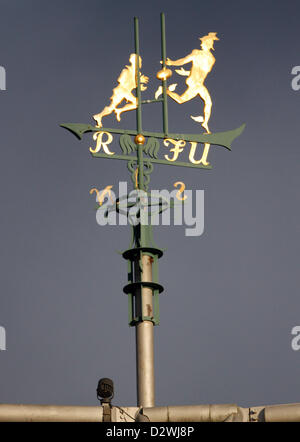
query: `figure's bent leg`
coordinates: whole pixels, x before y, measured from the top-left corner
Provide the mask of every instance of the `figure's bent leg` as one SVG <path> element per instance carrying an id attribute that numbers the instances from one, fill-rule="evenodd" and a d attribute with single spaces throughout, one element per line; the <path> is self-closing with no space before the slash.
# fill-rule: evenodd
<path id="1" fill-rule="evenodd" d="M 133 95 L 129 96 L 129 95 L 123 98 L 130 102 L 121 108 L 115 108 L 114 111 L 116 115 L 117 120 L 120 121 L 121 119 L 120 117 L 121 113 L 128 111 L 133 110 L 137 108 L 137 98 Z"/>
<path id="2" fill-rule="evenodd" d="M 110 105 L 105 107 L 100 113 L 93 116 L 93 117 L 97 122 L 99 127 L 102 127 L 102 118 L 112 113 L 120 103 L 123 99 L 122 92 L 118 87 L 113 90 L 113 94 L 111 98 L 110 99 Z"/>
<path id="3" fill-rule="evenodd" d="M 201 98 L 204 102 L 204 120 L 202 124 L 202 126 L 209 134 L 208 122 L 210 118 L 211 114 L 212 105 L 212 101 L 209 93 L 206 87 L 203 85 L 198 92 Z"/>
<path id="4" fill-rule="evenodd" d="M 102 127 L 102 118 L 110 114 L 115 110 L 115 106 L 111 103 L 110 105 L 105 107 L 99 114 L 93 115 L 93 118 L 96 120 L 99 127 Z"/>
<path id="5" fill-rule="evenodd" d="M 167 95 L 168 95 L 174 100 L 178 103 L 181 104 L 192 99 L 193 98 L 197 95 L 198 91 L 194 91 L 189 88 L 180 96 L 179 94 L 178 94 L 167 89 Z"/>

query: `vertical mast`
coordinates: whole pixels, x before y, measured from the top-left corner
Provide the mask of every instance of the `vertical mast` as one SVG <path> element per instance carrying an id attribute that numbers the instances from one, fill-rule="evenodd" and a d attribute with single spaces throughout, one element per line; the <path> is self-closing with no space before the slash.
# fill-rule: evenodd
<path id="1" fill-rule="evenodd" d="M 167 83 L 166 78 L 162 80 L 163 94 L 163 130 L 166 137 L 168 136 L 168 114 L 167 93 Z M 166 47 L 165 26 L 165 17 L 164 13 L 161 13 L 161 49 L 162 65 L 164 70 L 166 66 Z"/>
<path id="2" fill-rule="evenodd" d="M 153 407 L 155 403 L 154 370 L 154 325 L 151 319 L 153 316 L 152 288 L 146 286 L 142 283 L 152 282 L 152 257 L 143 250 L 146 230 L 152 227 L 148 226 L 142 224 L 143 210 L 140 210 L 141 223 L 134 228 L 137 234 L 135 247 L 139 247 L 140 249 L 136 256 L 139 258 L 134 260 L 134 267 L 135 281 L 140 283 L 138 288 L 135 291 L 135 310 L 136 316 L 140 319 L 135 323 L 136 333 L 136 360 L 137 382 L 137 405 L 144 407 Z M 142 132 L 142 111 L 140 80 L 140 74 L 139 27 L 138 20 L 135 16 L 134 21 L 134 32 L 136 63 L 136 81 L 137 85 L 136 92 L 138 103 L 136 111 L 137 131 L 138 134 L 135 140 L 137 148 L 138 166 L 138 188 L 143 191 L 144 190 L 143 155 L 143 145 L 145 141 L 144 136 L 138 137 Z"/>

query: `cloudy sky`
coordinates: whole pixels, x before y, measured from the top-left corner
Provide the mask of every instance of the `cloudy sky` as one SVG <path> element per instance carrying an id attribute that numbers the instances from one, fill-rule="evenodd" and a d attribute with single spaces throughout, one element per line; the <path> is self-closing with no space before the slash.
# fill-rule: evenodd
<path id="1" fill-rule="evenodd" d="M 151 179 L 151 188 L 172 190 L 174 181 L 183 181 L 188 189 L 205 190 L 204 233 L 197 237 L 186 237 L 184 226 L 159 226 L 154 229 L 155 241 L 167 250 L 160 261 L 160 283 L 166 288 L 161 297 L 161 325 L 155 328 L 156 405 L 235 403 L 241 406 L 300 402 L 299 383 L 300 351 L 292 350 L 292 328 L 300 324 L 299 265 L 299 118 L 300 92 L 291 87 L 293 67 L 299 65 L 299 30 L 300 6 L 299 1 L 239 0 L 174 1 L 32 0 L 0 0 L 0 65 L 6 70 L 6 90 L 0 91 L 1 201 L 1 258 L 0 325 L 6 329 L 6 351 L 0 351 L 0 403 L 16 403 L 97 405 L 95 387 L 100 377 L 111 377 L 115 384 L 115 405 L 136 405 L 135 368 L 135 332 L 127 323 L 127 297 L 121 292 L 127 278 L 127 264 L 117 252 L 129 247 L 130 227 L 100 226 L 96 223 L 95 196 L 88 194 L 91 188 L 118 187 L 119 181 L 130 181 L 125 162 L 91 158 L 89 147 L 95 143 L 89 133 L 80 141 L 58 126 L 65 121 L 93 124 L 92 116 L 107 105 L 118 76 L 133 51 L 133 16 L 140 19 L 140 49 L 143 60 L 143 73 L 151 78 L 143 97 L 152 99 L 158 84 L 155 75 L 160 66 L 160 11 L 166 14 L 167 55 L 172 59 L 181 58 L 200 46 L 198 38 L 210 32 L 217 32 L 220 39 L 215 45 L 216 64 L 205 82 L 214 102 L 209 126 L 213 132 L 229 130 L 246 123 L 246 131 L 233 143 L 232 151 L 212 146 L 209 155 L 212 170 L 155 166 Z M 172 132 L 197 133 L 203 129 L 189 116 L 202 114 L 203 102 L 196 98 L 183 106 L 169 100 L 169 125 Z M 161 130 L 161 105 L 147 105 L 143 113 L 143 129 Z M 106 127 L 135 128 L 135 113 L 126 113 L 119 124 L 112 115 L 104 118 Z M 174 73 L 180 94 L 185 90 L 184 78 Z"/>

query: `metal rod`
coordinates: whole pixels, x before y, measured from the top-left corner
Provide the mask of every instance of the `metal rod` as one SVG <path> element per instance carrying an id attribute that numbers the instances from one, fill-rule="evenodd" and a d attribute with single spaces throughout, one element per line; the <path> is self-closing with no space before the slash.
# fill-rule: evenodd
<path id="1" fill-rule="evenodd" d="M 171 406 L 155 407 L 124 407 L 112 406 L 111 411 L 112 422 L 120 422 L 124 423 L 124 419 L 129 422 L 143 422 L 147 421 L 154 422 L 266 422 L 300 422 L 300 403 L 287 404 L 242 408 L 235 404 L 222 404 Z M 0 422 L 103 422 L 103 406 L 68 406 L 46 405 L 8 404 L 0 404 Z"/>
<path id="2" fill-rule="evenodd" d="M 102 406 L 68 406 L 46 405 L 24 405 L 4 404 L 0 404 L 0 422 L 101 422 L 103 419 L 103 410 Z"/>
<path id="3" fill-rule="evenodd" d="M 144 170 L 143 161 L 143 146 L 141 145 L 137 145 L 138 163 L 138 187 L 140 190 L 144 190 L 144 177 L 143 168 Z"/>
<path id="4" fill-rule="evenodd" d="M 142 132 L 142 123 L 141 102 L 141 98 L 140 77 L 140 61 L 139 40 L 139 27 L 138 18 L 134 16 L 134 40 L 135 44 L 136 64 L 136 79 L 137 85 L 136 89 L 137 103 L 136 115 L 137 123 L 137 132 L 140 133 Z"/>
<path id="5" fill-rule="evenodd" d="M 179 134 L 169 133 L 167 138 L 170 138 L 174 140 L 183 140 L 187 141 L 203 143 L 207 143 L 227 148 L 227 149 L 231 150 L 231 145 L 234 140 L 242 133 L 245 128 L 245 124 L 242 124 L 241 126 L 235 129 L 223 132 L 219 132 L 212 134 L 203 133 L 201 134 Z M 70 131 L 74 134 L 81 140 L 83 134 L 87 132 L 99 132 L 99 128 L 88 124 L 74 124 L 62 124 L 61 127 L 63 127 Z M 137 135 L 137 130 L 130 130 L 107 128 L 102 127 L 100 131 L 120 134 Z M 162 139 L 166 138 L 165 134 L 156 132 L 143 131 L 143 135 L 146 137 L 153 137 Z"/>
<path id="6" fill-rule="evenodd" d="M 151 317 L 153 309 L 152 304 L 152 289 L 144 287 L 135 294 L 137 314 L 141 317 L 141 321 L 136 324 L 136 359 L 137 381 L 137 402 L 138 406 L 143 406 L 154 407 L 154 342 L 153 323 L 148 320 L 144 320 L 144 317 Z M 136 117 L 138 134 L 142 134 L 142 105 L 141 98 L 140 77 L 139 26 L 137 17 L 134 17 L 134 24 L 135 55 L 137 59 L 136 66 L 137 86 L 136 90 L 137 102 Z M 142 281 L 152 282 L 152 260 L 150 256 L 146 255 L 142 255 L 141 260 L 141 268 L 138 269 L 139 273 L 138 277 Z M 144 191 L 143 154 L 143 144 L 137 144 L 138 170 L 138 188 Z M 143 243 L 144 230 L 145 226 L 141 224 L 140 229 L 140 241 Z"/>
<path id="7" fill-rule="evenodd" d="M 154 422 L 223 422 L 231 416 L 237 415 L 239 408 L 234 404 L 218 404 L 216 405 L 196 405 L 174 406 L 168 406 L 148 408 L 143 407 L 142 416 L 147 417 L 149 421 Z"/>
<path id="8" fill-rule="evenodd" d="M 151 158 L 151 162 L 154 163 L 167 165 L 172 166 L 177 166 L 195 168 L 208 169 L 212 169 L 212 166 L 208 165 L 206 166 L 201 164 L 197 164 L 181 162 L 175 161 L 177 162 L 171 162 L 166 160 L 154 159 Z M 123 155 L 119 155 L 109 156 L 106 154 L 97 153 L 91 155 L 96 158 L 101 158 L 121 160 L 135 160 L 138 158 L 134 156 Z"/>
<path id="9" fill-rule="evenodd" d="M 300 422 L 300 403 L 295 404 L 290 404 L 276 405 L 266 406 L 264 410 L 265 422 Z"/>
<path id="10" fill-rule="evenodd" d="M 142 134 L 142 108 L 141 99 L 140 76 L 140 66 L 139 37 L 139 26 L 138 19 L 136 16 L 134 19 L 134 37 L 135 43 L 136 65 L 136 80 L 137 86 L 136 90 L 137 102 L 136 116 L 137 126 L 137 134 Z M 143 145 L 137 145 L 138 159 L 138 188 L 144 191 L 144 184 L 143 163 Z"/>
<path id="11" fill-rule="evenodd" d="M 154 103 L 163 102 L 163 99 L 149 99 L 147 100 L 142 100 L 142 104 L 147 104 Z"/>
<path id="12" fill-rule="evenodd" d="M 163 92 L 163 131 L 166 137 L 168 136 L 168 114 L 167 93 L 167 80 L 163 80 L 162 82 Z M 166 47 L 165 26 L 165 17 L 164 13 L 161 13 L 161 47 L 162 65 L 164 69 L 166 65 Z"/>
<path id="13" fill-rule="evenodd" d="M 136 326 L 136 358 L 137 380 L 137 405 L 140 407 L 154 407 L 155 401 L 155 390 L 154 367 L 154 337 L 153 322 L 148 320 L 141 320 Z M 149 317 L 153 316 L 153 300 L 152 289 L 146 287 L 142 287 L 139 294 L 141 298 L 139 303 L 141 312 L 137 312 L 142 318 L 146 316 Z M 149 255 L 143 254 L 141 261 L 142 266 L 141 273 L 141 281 L 152 282 L 152 259 Z"/>

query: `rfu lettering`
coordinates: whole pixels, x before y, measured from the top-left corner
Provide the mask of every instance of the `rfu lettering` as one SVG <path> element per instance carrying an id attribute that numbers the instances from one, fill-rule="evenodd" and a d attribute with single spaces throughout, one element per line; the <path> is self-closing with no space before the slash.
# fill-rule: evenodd
<path id="1" fill-rule="evenodd" d="M 177 160 L 180 153 L 183 152 L 184 148 L 186 145 L 186 141 L 182 140 L 165 139 L 164 141 L 164 145 L 168 148 L 170 143 L 171 143 L 175 146 L 171 148 L 170 149 L 170 153 L 174 153 L 172 157 L 169 157 L 169 155 L 164 155 L 165 159 L 171 162 L 173 162 Z M 202 155 L 202 157 L 198 160 L 195 159 L 195 155 L 197 146 L 197 142 L 190 142 L 191 147 L 190 145 L 189 161 L 193 164 L 202 164 L 206 166 L 210 164 L 207 161 L 207 157 L 209 150 L 210 144 L 206 143 L 204 145 L 204 149 Z"/>
<path id="2" fill-rule="evenodd" d="M 90 147 L 89 149 L 92 154 L 99 153 L 102 148 L 104 153 L 110 156 L 114 155 L 116 153 L 111 151 L 108 146 L 112 143 L 113 137 L 111 133 L 104 131 L 98 131 L 94 133 L 93 138 L 96 142 L 95 148 Z M 186 141 L 182 140 L 176 140 L 169 138 L 163 140 L 164 145 L 169 148 L 170 142 L 173 147 L 170 147 L 169 154 L 164 156 L 165 159 L 170 162 L 174 162 L 177 160 L 180 153 L 183 152 L 186 145 Z M 209 165 L 207 158 L 210 146 L 210 144 L 206 143 L 204 144 L 204 148 L 200 159 L 195 159 L 198 142 L 190 142 L 189 161 L 193 164 L 197 165 L 201 164 L 205 166 Z M 172 156 L 168 156 L 172 153 Z"/>

